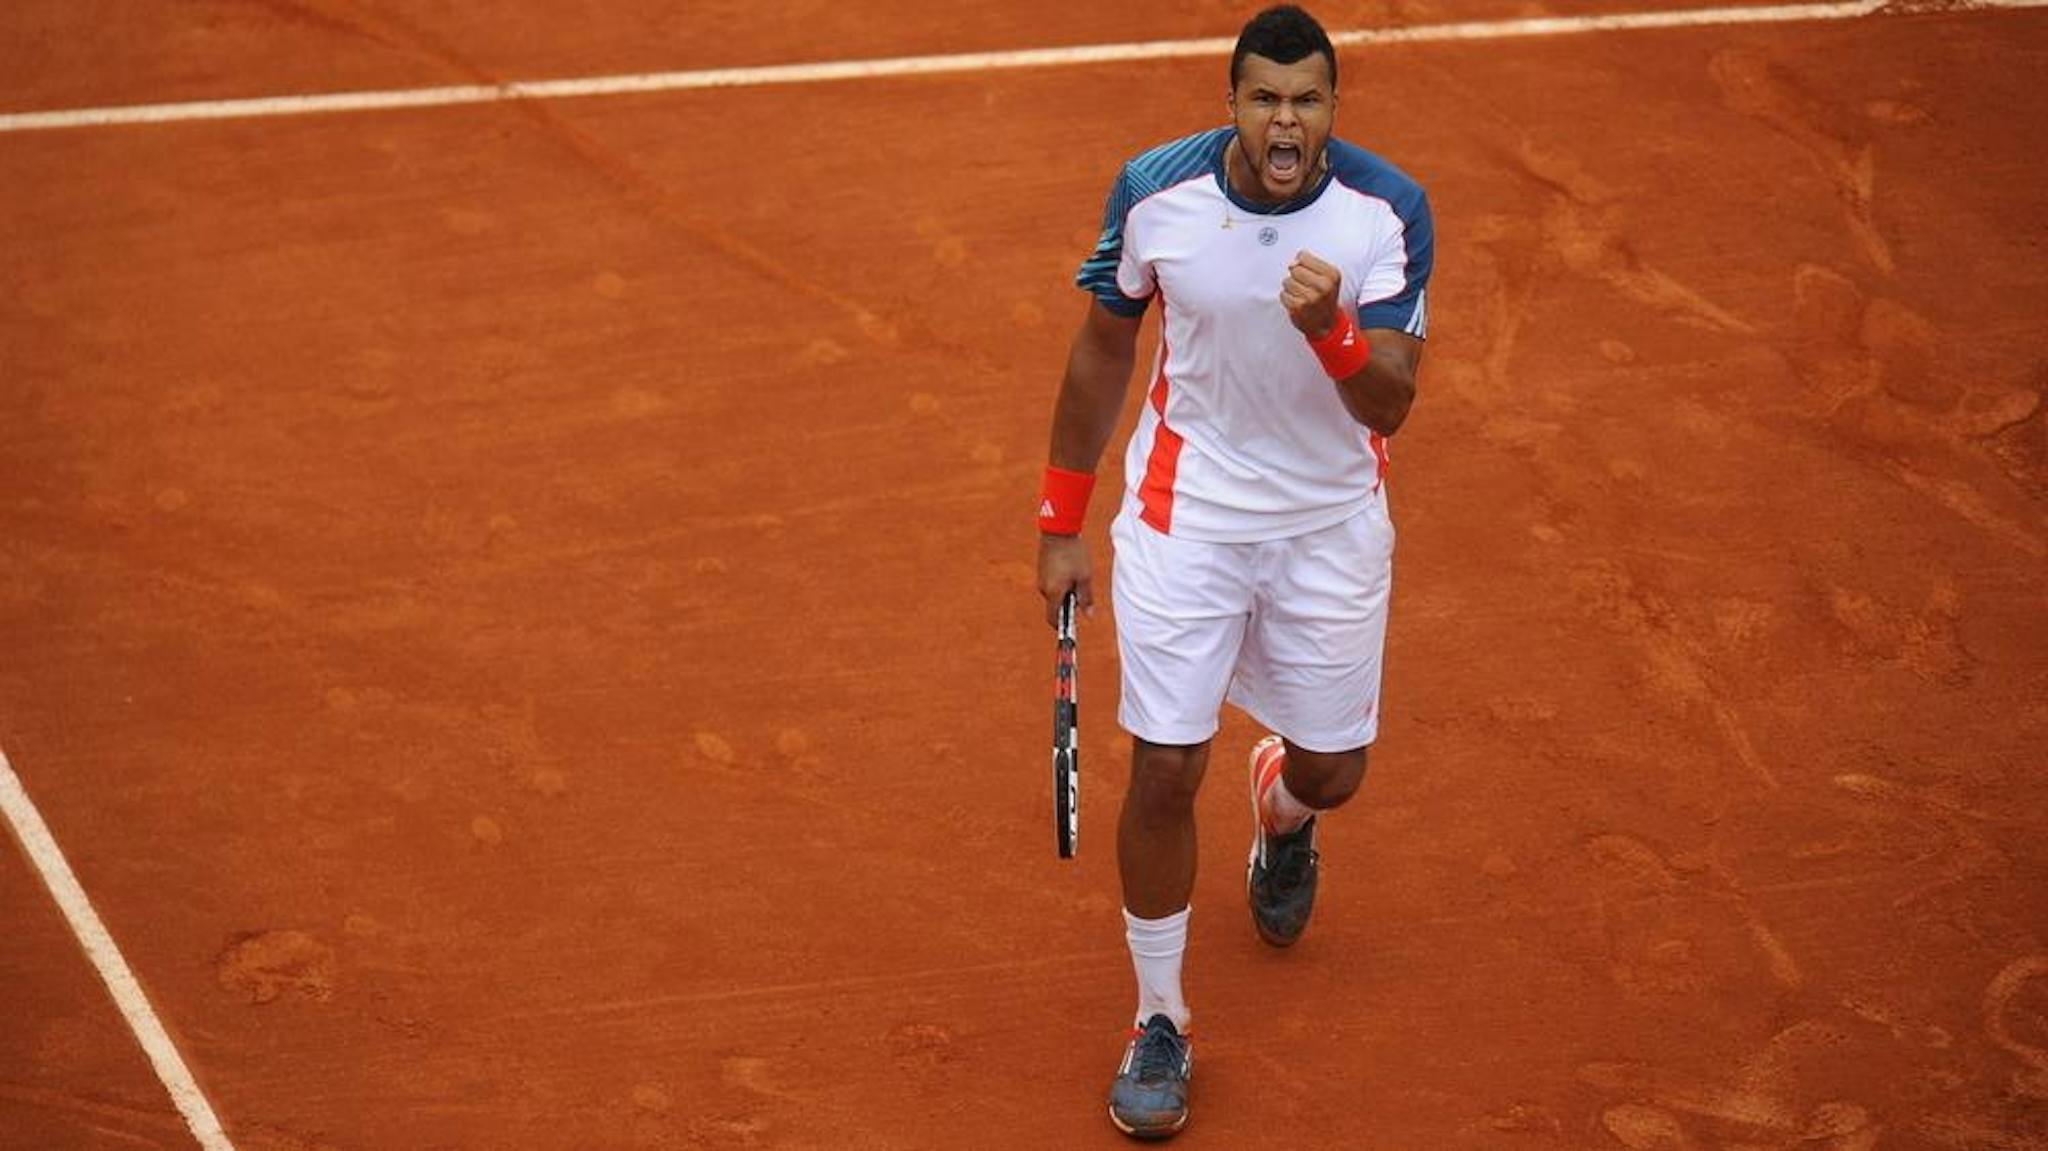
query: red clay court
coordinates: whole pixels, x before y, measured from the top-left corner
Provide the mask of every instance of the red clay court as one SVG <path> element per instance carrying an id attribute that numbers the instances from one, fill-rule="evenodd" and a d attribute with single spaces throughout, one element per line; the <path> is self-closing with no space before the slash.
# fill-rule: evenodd
<path id="1" fill-rule="evenodd" d="M 12 0 L 0 22 L 0 745 L 12 847 L 0 851 L 0 1148 L 1116 1148 L 1102 1105 L 1132 1003 L 1110 835 L 1124 768 L 1108 612 L 1082 630 L 1083 806 L 1080 858 L 1054 858 L 1047 760 L 1051 643 L 1032 584 L 1033 502 L 1057 376 L 1087 299 L 1070 285 L 1118 163 L 1145 145 L 1222 121 L 1227 48 L 1085 62 L 1018 51 L 1231 38 L 1255 4 L 449 4 L 414 0 Z M 1703 1151 L 2048 1149 L 2048 268 L 2048 10 L 1966 3 L 1739 11 L 1653 28 L 1624 0 L 1376 0 L 1315 5 L 1330 28 L 1435 31 L 1347 43 L 1338 132 L 1400 163 L 1431 189 L 1439 240 L 1423 386 L 1390 479 L 1400 542 L 1383 732 L 1362 797 L 1326 828 L 1324 906 L 1297 949 L 1261 946 L 1242 910 L 1244 720 L 1228 719 L 1208 789 L 1188 974 L 1200 1039 L 1189 1147 Z M 510 100 L 493 84 L 988 52 L 930 73 L 725 75 L 728 84 Z M 202 117 L 191 102 L 453 88 L 474 102 Z M 135 124 L 81 110 L 172 106 Z M 87 898 L 107 937 L 73 926 Z"/>

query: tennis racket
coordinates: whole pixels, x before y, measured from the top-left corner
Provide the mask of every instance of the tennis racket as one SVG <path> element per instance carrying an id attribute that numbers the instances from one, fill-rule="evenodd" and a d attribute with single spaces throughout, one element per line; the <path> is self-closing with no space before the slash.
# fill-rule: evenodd
<path id="1" fill-rule="evenodd" d="M 1077 680 L 1075 623 L 1076 595 L 1070 589 L 1062 599 L 1058 615 L 1058 638 L 1056 652 L 1052 750 L 1054 793 L 1054 822 L 1058 857 L 1071 859 L 1075 853 L 1078 830 L 1078 755 Z"/>

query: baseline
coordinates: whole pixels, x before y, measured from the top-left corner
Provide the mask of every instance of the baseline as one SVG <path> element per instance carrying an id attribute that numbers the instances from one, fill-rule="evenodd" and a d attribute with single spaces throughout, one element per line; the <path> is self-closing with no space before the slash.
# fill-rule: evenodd
<path id="1" fill-rule="evenodd" d="M 752 87 L 1227 55 L 1234 47 L 1234 38 L 1207 38 L 1058 48 L 653 73 L 377 91 L 367 91 L 0 114 L 0 133 L 498 103 L 523 99 L 544 100 L 721 88 Z M 1707 26 L 1846 20 L 1893 12 L 1906 14 L 2048 7 L 2048 0 L 1841 0 L 1831 3 L 1725 7 L 1440 24 L 1401 28 L 1349 30 L 1330 33 L 1338 48 L 1386 44 L 1487 40 Z"/>

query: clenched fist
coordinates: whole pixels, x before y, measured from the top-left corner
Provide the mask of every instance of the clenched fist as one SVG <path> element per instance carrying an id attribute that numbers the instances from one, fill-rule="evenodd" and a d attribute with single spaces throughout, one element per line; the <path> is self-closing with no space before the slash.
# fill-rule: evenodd
<path id="1" fill-rule="evenodd" d="M 1342 275 L 1338 269 L 1305 249 L 1289 264 L 1287 276 L 1281 287 L 1280 300 L 1294 326 L 1310 339 L 1318 339 L 1328 334 L 1336 322 L 1338 301 L 1342 284 Z"/>

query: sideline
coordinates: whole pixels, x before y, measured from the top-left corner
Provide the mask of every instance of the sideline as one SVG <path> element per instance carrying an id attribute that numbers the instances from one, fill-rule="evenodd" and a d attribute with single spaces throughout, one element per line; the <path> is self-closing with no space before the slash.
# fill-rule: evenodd
<path id="1" fill-rule="evenodd" d="M 29 859 L 53 897 L 190 1130 L 204 1151 L 235 1151 L 221 1125 L 75 875 L 5 755 L 0 750 L 0 807 Z"/>

